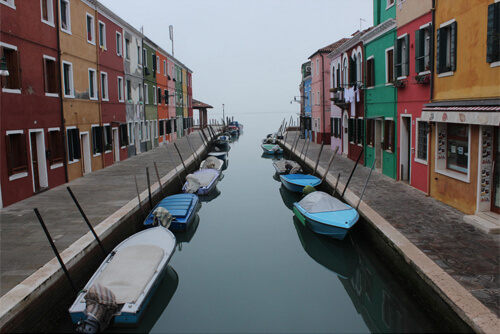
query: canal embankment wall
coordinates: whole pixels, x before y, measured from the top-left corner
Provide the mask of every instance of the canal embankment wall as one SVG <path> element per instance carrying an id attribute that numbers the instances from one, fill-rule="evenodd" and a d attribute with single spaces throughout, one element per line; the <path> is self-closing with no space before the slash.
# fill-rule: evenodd
<path id="1" fill-rule="evenodd" d="M 107 168 L 91 174 L 84 180 L 79 179 L 40 195 L 37 201 L 26 201 L 1 212 L 3 245 L 8 245 L 5 239 L 9 237 L 9 231 L 4 228 L 8 224 L 14 224 L 17 216 L 20 223 L 30 221 L 30 228 L 35 229 L 26 241 L 37 238 L 42 245 L 47 244 L 41 250 L 49 260 L 43 266 L 21 281 L 0 298 L 0 332 L 38 332 L 50 330 L 51 322 L 58 322 L 54 317 L 58 314 L 65 314 L 75 297 L 75 293 L 51 249 L 33 212 L 33 204 L 38 206 L 42 216 L 47 215 L 52 219 L 45 219 L 49 231 L 55 240 L 62 259 L 76 287 L 82 287 L 87 281 L 105 257 L 98 243 L 91 232 L 82 233 L 85 229 L 79 229 L 79 235 L 69 227 L 78 220 L 79 226 L 85 225 L 81 216 L 66 212 L 59 212 L 56 219 L 50 211 L 50 206 L 57 206 L 58 203 L 69 210 L 74 204 L 68 201 L 69 196 L 64 188 L 71 187 L 84 204 L 82 205 L 107 253 L 127 237 L 140 230 L 143 219 L 154 205 L 165 196 L 179 192 L 186 174 L 199 168 L 199 161 L 206 155 L 208 145 L 196 132 L 192 134 L 189 143 L 185 138 L 176 140 L 179 150 L 170 145 L 170 155 L 164 146 L 127 160 L 122 163 L 119 169 Z M 125 204 L 110 214 L 105 202 L 100 203 L 100 196 L 114 196 L 113 200 Z M 57 245 L 58 236 L 66 233 L 77 234 L 76 240 L 63 250 L 64 243 Z M 140 175 L 138 184 L 142 190 L 128 189 L 122 185 L 123 181 L 119 177 L 128 177 L 129 188 L 134 188 L 134 184 L 130 185 L 130 181 L 134 179 L 134 175 Z M 3 253 L 2 260 L 2 275 L 11 267 L 16 267 L 14 258 L 8 259 Z M 117 178 L 108 184 L 110 194 L 100 195 L 95 190 L 103 187 L 104 180 L 112 179 L 113 175 Z M 149 171 L 150 189 L 144 189 L 146 165 Z M 161 162 L 160 171 L 162 188 L 157 180 L 156 161 Z M 36 251 L 33 246 L 25 245 L 25 251 Z M 96 217 L 106 217 L 100 222 Z M 138 199 L 136 191 L 140 192 Z M 104 211 L 98 213 L 99 208 Z M 87 211 L 86 207 L 93 208 Z"/>
<path id="2" fill-rule="evenodd" d="M 499 333 L 500 323 L 498 316 L 427 255 L 433 251 L 423 246 L 424 251 L 415 245 L 424 245 L 433 238 L 439 245 L 439 233 L 444 232 L 432 226 L 449 214 L 449 220 L 453 220 L 454 216 L 449 212 L 450 208 L 409 187 L 386 177 L 377 172 L 373 172 L 363 199 L 357 208 L 366 226 L 358 226 L 371 242 L 375 242 L 381 256 L 399 273 L 411 289 L 431 312 L 435 312 L 441 320 L 448 322 L 450 327 L 459 332 L 473 331 L 479 333 Z M 280 143 L 285 151 L 284 155 L 304 162 L 306 169 L 312 172 L 317 165 L 317 174 L 322 176 L 328 172 L 326 179 L 328 191 L 332 191 L 336 187 L 337 196 L 344 193 L 343 200 L 353 207 L 357 206 L 370 169 L 359 164 L 347 189 L 345 189 L 355 162 L 341 156 L 335 157 L 333 163 L 327 171 L 328 163 L 333 152 L 329 146 L 325 146 L 322 151 L 319 144 L 309 143 L 304 151 L 305 142 L 294 142 L 294 136 L 289 134 L 287 140 Z M 491 245 L 492 251 L 499 248 L 497 241 L 479 232 L 470 236 Z M 490 265 L 482 257 L 482 252 L 474 249 L 470 249 L 471 253 L 477 252 L 475 258 L 485 266 Z M 412 225 L 417 231 L 408 234 L 413 240 L 406 238 L 403 225 Z M 457 223 L 447 226 L 449 235 L 456 233 L 455 229 L 464 228 Z M 440 252 L 450 252 L 440 256 L 451 257 L 458 256 L 448 249 L 440 248 Z M 498 265 L 491 270 L 498 272 Z M 421 221 L 427 220 L 426 227 Z M 464 276 L 473 273 L 462 273 Z"/>

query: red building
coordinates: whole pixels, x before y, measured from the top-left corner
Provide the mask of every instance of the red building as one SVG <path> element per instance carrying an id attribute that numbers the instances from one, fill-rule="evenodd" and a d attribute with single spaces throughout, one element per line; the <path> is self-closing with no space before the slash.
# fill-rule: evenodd
<path id="1" fill-rule="evenodd" d="M 117 24 L 113 13 L 106 8 L 99 4 L 98 11 L 97 29 L 99 73 L 99 84 L 100 90 L 102 123 L 103 129 L 105 151 L 104 152 L 104 166 L 108 166 L 116 162 L 126 159 L 128 155 L 127 147 L 128 143 L 126 115 L 126 108 L 123 96 L 119 96 L 124 93 L 124 76 L 125 78 L 122 50 L 116 50 L 122 44 L 123 28 Z"/>
<path id="2" fill-rule="evenodd" d="M 63 184 L 66 180 L 65 149 L 62 143 L 64 134 L 62 121 L 60 93 L 60 65 L 58 47 L 57 10 L 57 0 L 39 1 L 25 1 L 3 0 L 0 4 L 0 55 L 6 63 L 9 75 L 1 77 L 0 108 L 0 175 L 0 208 L 29 197 L 46 189 Z"/>
<path id="3" fill-rule="evenodd" d="M 398 163 L 397 175 L 398 179 L 407 182 L 414 187 L 424 192 L 428 192 L 429 165 L 428 142 L 429 126 L 427 121 L 421 121 L 422 106 L 430 101 L 431 97 L 430 81 L 431 71 L 432 46 L 431 44 L 433 31 L 432 26 L 431 2 L 414 1 L 403 7 L 397 14 L 397 38 L 394 45 L 394 84 L 397 89 L 398 139 Z"/>

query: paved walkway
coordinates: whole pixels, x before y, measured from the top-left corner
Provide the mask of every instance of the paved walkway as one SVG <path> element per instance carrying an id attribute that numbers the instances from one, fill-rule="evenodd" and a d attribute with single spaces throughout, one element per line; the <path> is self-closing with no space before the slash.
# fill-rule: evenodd
<path id="1" fill-rule="evenodd" d="M 33 209 L 37 207 L 60 253 L 90 231 L 66 188 L 69 186 L 89 220 L 94 227 L 137 196 L 134 174 L 136 176 L 140 194 L 147 189 L 147 181 L 146 168 L 149 168 L 150 185 L 158 181 L 154 165 L 155 161 L 161 178 L 177 166 L 182 165 L 181 160 L 173 144 L 168 145 L 175 164 L 173 165 L 167 150 L 164 146 L 130 158 L 100 170 L 91 173 L 70 182 L 9 206 L 0 210 L 0 287 L 2 296 L 55 257 Z M 194 154 L 185 136 L 175 141 L 184 161 Z M 198 130 L 189 135 L 192 144 L 197 151 L 203 144 Z"/>
<path id="2" fill-rule="evenodd" d="M 500 316 L 500 269 L 499 265 L 500 255 L 500 235 L 485 234 L 474 227 L 464 222 L 463 213 L 439 201 L 427 196 L 422 192 L 402 182 L 398 182 L 378 172 L 374 171 L 371 176 L 369 183 L 362 200 L 394 227 L 440 267 L 495 314 Z M 336 178 L 340 172 L 340 183 L 346 184 L 355 162 L 337 153 L 329 172 Z M 370 169 L 359 164 L 356 169 L 348 187 L 352 191 L 359 197 L 369 173 Z M 324 145 L 319 165 L 326 169 L 332 153 L 330 146 Z M 308 158 L 316 162 L 321 145 L 310 143 L 307 153 Z M 305 149 L 304 140 L 300 139 L 295 148 L 299 156 L 302 150 L 305 156 Z M 289 133 L 286 139 L 288 145 L 292 145 L 294 138 L 294 133 Z"/>

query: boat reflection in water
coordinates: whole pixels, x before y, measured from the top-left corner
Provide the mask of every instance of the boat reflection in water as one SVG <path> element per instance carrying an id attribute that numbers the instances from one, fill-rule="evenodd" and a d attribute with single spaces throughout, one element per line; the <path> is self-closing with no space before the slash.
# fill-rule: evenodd
<path id="1" fill-rule="evenodd" d="M 191 241 L 196 232 L 199 225 L 200 219 L 199 215 L 197 213 L 189 229 L 188 230 L 184 232 L 174 233 L 176 237 L 177 245 L 177 250 L 182 252 L 183 244 L 188 243 Z"/>
<path id="2" fill-rule="evenodd" d="M 363 318 L 371 333 L 433 332 L 438 328 L 436 324 L 432 325 L 429 319 L 428 314 L 412 302 L 407 302 L 412 298 L 408 291 L 408 287 L 404 288 L 400 282 L 394 278 L 395 274 L 389 271 L 386 266 L 355 233 L 350 234 L 343 240 L 338 240 L 317 234 L 302 224 L 298 218 L 294 215 L 293 222 L 302 245 L 307 254 L 318 263 L 335 273 L 351 299 L 356 310 Z M 425 319 L 423 322 L 418 319 Z"/>
<path id="3" fill-rule="evenodd" d="M 285 205 L 289 210 L 293 210 L 293 205 L 294 203 L 299 201 L 303 198 L 303 194 L 289 191 L 284 185 L 281 185 L 280 189 L 279 189 L 283 202 Z M 278 182 L 280 182 L 279 176 L 277 173 L 273 173 L 273 178 L 277 179 Z"/>
<path id="4" fill-rule="evenodd" d="M 155 324 L 164 312 L 175 293 L 178 287 L 179 279 L 177 272 L 169 265 L 168 265 L 165 271 L 165 275 L 148 305 L 147 309 L 137 327 L 129 328 L 119 327 L 121 328 L 111 327 L 106 329 L 106 332 L 111 333 L 150 333 Z"/>
<path id="5" fill-rule="evenodd" d="M 205 203 L 207 203 L 213 200 L 218 197 L 221 193 L 217 186 L 208 194 L 206 195 L 199 195 L 200 202 Z M 223 174 L 221 174 L 221 177 L 223 177 Z M 219 181 L 221 180 L 220 178 Z"/>

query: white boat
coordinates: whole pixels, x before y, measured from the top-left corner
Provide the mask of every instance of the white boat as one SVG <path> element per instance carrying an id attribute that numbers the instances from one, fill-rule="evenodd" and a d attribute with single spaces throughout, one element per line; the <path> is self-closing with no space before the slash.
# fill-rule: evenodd
<path id="1" fill-rule="evenodd" d="M 168 230 L 171 218 L 167 218 L 169 222 L 137 233 L 122 241 L 106 258 L 85 286 L 69 309 L 72 322 L 80 325 L 79 331 L 84 328 L 90 332 L 104 330 L 112 319 L 115 326 L 136 326 L 144 312 L 148 303 L 162 279 L 169 262 L 175 250 L 176 244 L 176 239 L 173 233 Z"/>
<path id="2" fill-rule="evenodd" d="M 220 172 L 221 171 L 224 164 L 224 161 L 213 156 L 208 156 L 207 159 L 202 161 L 200 165 L 200 170 L 205 169 L 215 169 L 219 171 Z"/>
<path id="3" fill-rule="evenodd" d="M 216 186 L 219 180 L 220 172 L 215 169 L 202 169 L 195 172 L 186 176 L 186 181 L 182 189 L 182 193 L 194 193 L 198 195 L 208 195 Z"/>

